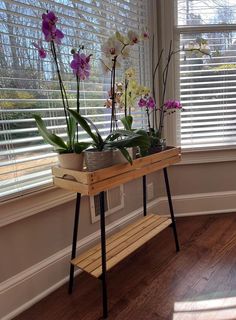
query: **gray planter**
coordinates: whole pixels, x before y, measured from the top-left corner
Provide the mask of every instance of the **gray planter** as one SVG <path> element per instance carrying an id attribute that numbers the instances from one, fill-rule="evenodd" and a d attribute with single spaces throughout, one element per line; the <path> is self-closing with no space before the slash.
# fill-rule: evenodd
<path id="1" fill-rule="evenodd" d="M 85 150 L 85 163 L 88 171 L 94 171 L 108 167 L 113 165 L 113 150 L 107 150 L 99 151 L 95 149 Z"/>
<path id="2" fill-rule="evenodd" d="M 115 149 L 113 152 L 113 162 L 114 166 L 116 164 L 128 163 L 128 162 L 120 151 L 121 150 Z M 136 159 L 136 157 L 137 147 L 129 147 L 131 148 L 127 148 L 128 153 L 129 151 L 130 156 L 132 159 L 132 160 Z"/>

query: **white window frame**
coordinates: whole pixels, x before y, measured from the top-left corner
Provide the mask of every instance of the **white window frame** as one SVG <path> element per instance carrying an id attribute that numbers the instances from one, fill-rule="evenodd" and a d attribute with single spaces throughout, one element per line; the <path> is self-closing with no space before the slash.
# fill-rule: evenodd
<path id="1" fill-rule="evenodd" d="M 236 24 L 226 25 L 214 25 L 192 26 L 177 26 L 177 7 L 176 9 L 177 1 L 175 0 L 153 0 L 156 4 L 155 14 L 153 18 L 157 23 L 156 29 L 158 34 L 159 40 L 158 44 L 160 48 L 168 49 L 170 41 L 173 40 L 173 43 L 176 47 L 179 40 L 180 34 L 195 31 L 203 32 L 218 31 L 224 32 L 225 31 L 236 31 Z M 233 161 L 236 161 L 236 147 L 227 146 L 229 147 L 208 149 L 203 147 L 193 151 L 182 150 L 183 157 L 181 163 L 177 165 L 183 165 L 199 163 L 209 163 Z M 166 98 L 171 98 L 180 99 L 179 81 L 175 81 L 179 78 L 179 65 L 177 54 L 170 67 L 169 74 Z M 165 135 L 169 145 L 180 145 L 180 140 L 176 133 L 178 128 L 180 125 L 180 119 L 177 114 L 167 120 L 165 124 Z M 153 23 L 154 29 L 155 27 L 155 23 Z"/>

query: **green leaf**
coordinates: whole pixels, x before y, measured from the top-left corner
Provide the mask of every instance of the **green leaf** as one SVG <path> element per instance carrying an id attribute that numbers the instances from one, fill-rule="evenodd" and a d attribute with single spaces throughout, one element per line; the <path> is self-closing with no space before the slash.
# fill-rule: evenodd
<path id="1" fill-rule="evenodd" d="M 137 129 L 133 132 L 136 134 L 139 134 L 144 136 L 148 136 L 148 134 L 145 130 L 141 129 Z"/>
<path id="2" fill-rule="evenodd" d="M 71 145 L 70 144 L 71 149 L 75 138 L 75 137 L 77 126 L 76 120 L 72 117 L 69 117 L 68 122 L 68 129 L 69 141 Z"/>
<path id="3" fill-rule="evenodd" d="M 141 156 L 145 156 L 148 155 L 148 150 L 152 144 L 152 138 L 148 135 L 146 131 L 142 129 L 139 129 L 135 130 L 135 133 L 139 135 L 144 137 L 143 139 L 147 142 L 142 143 L 139 145 L 140 151 Z"/>
<path id="4" fill-rule="evenodd" d="M 126 130 L 130 131 L 132 130 L 133 118 L 133 117 L 129 115 L 127 116 L 126 116 L 120 119 L 120 121 L 121 121 L 123 125 Z"/>
<path id="5" fill-rule="evenodd" d="M 41 117 L 38 115 L 33 115 L 37 125 L 39 133 L 40 133 L 45 141 L 51 145 L 55 147 L 56 150 L 60 150 L 60 153 L 62 150 L 67 151 L 68 149 L 68 148 L 64 141 L 58 136 L 52 133 L 47 129 L 45 124 Z"/>
<path id="6" fill-rule="evenodd" d="M 99 142 L 102 146 L 104 143 L 103 139 L 99 132 L 98 128 L 96 126 L 92 121 L 92 120 L 89 119 L 84 117 L 84 118 L 91 126 L 95 131 L 99 140 Z"/>
<path id="7" fill-rule="evenodd" d="M 100 144 L 100 142 L 101 142 L 99 137 L 93 133 L 89 125 L 88 124 L 88 119 L 82 116 L 78 113 L 75 111 L 71 109 L 68 109 L 69 112 L 79 124 L 91 138 L 94 142 L 96 146 Z"/>
<path id="8" fill-rule="evenodd" d="M 110 141 L 113 141 L 119 138 L 126 137 L 132 137 L 134 136 L 134 132 L 132 131 L 125 130 L 121 130 L 119 129 L 114 131 L 106 137 L 105 142 L 106 143 Z"/>
<path id="9" fill-rule="evenodd" d="M 149 140 L 148 136 L 141 135 L 137 134 L 133 134 L 133 135 L 124 138 L 120 140 L 112 141 L 106 143 L 106 145 L 107 145 L 112 148 L 119 148 L 117 149 L 124 148 L 139 146 L 141 148 L 149 148 L 150 144 L 150 140 Z"/>
<path id="10" fill-rule="evenodd" d="M 91 143 L 83 142 L 78 142 L 74 143 L 74 152 L 79 154 L 86 149 L 91 145 Z"/>
<path id="11" fill-rule="evenodd" d="M 114 131 L 116 132 L 113 132 L 106 137 L 105 142 L 106 143 L 110 141 L 113 141 L 119 138 L 120 137 L 122 137 L 122 134 L 118 132 Z"/>
<path id="12" fill-rule="evenodd" d="M 127 161 L 132 165 L 132 159 L 129 153 L 126 149 L 122 148 L 120 148 L 120 151 Z"/>

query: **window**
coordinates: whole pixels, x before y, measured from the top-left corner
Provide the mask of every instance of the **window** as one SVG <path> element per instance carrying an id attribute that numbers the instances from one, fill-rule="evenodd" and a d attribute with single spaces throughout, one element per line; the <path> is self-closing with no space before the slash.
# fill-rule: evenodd
<path id="1" fill-rule="evenodd" d="M 177 25 L 176 29 L 180 44 L 180 49 L 185 44 L 200 38 L 206 39 L 211 50 L 211 59 L 194 54 L 186 58 L 183 52 L 180 55 L 180 97 L 184 110 L 181 114 L 181 144 L 185 149 L 212 148 L 224 148 L 231 147 L 236 145 L 236 37 L 236 4 L 234 0 L 177 0 Z"/>
<path id="2" fill-rule="evenodd" d="M 59 27 L 66 34 L 62 44 L 58 49 L 60 67 L 69 97 L 70 106 L 75 108 L 76 98 L 76 83 L 69 67 L 71 59 L 70 50 L 82 43 L 88 52 L 93 54 L 92 64 L 93 72 L 89 80 L 81 84 L 81 113 L 90 117 L 104 134 L 109 133 L 109 117 L 110 111 L 104 107 L 104 103 L 110 83 L 108 77 L 102 75 L 99 58 L 101 57 L 101 43 L 116 30 L 126 32 L 131 29 L 139 32 L 147 26 L 147 5 L 148 1 L 138 0 L 131 1 L 127 0 L 116 1 L 112 0 L 99 1 L 95 0 L 57 0 L 39 1 L 21 0 L 7 1 L 3 0 L 0 4 L 0 64 L 1 70 L 0 87 L 0 196 L 2 200 L 29 192 L 36 188 L 43 187 L 51 183 L 50 167 L 57 162 L 51 147 L 44 143 L 42 138 L 38 133 L 32 114 L 36 113 L 41 115 L 46 122 L 48 127 L 61 136 L 65 136 L 65 124 L 63 120 L 63 112 L 56 73 L 50 55 L 43 62 L 39 60 L 37 50 L 32 46 L 32 42 L 42 37 L 41 30 L 41 14 L 47 10 L 53 10 L 59 18 Z M 148 60 L 144 59 L 144 55 L 148 56 L 147 48 L 141 45 L 133 50 L 132 63 L 135 67 L 139 82 L 149 84 Z M 137 111 L 134 114 L 137 126 L 142 126 L 144 121 L 141 113 Z M 81 139 L 86 139 L 86 136 L 81 134 Z"/>

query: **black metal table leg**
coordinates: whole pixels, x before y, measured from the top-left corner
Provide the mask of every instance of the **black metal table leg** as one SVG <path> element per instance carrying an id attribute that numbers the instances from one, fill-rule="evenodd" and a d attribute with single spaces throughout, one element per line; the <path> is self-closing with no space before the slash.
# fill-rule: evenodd
<path id="1" fill-rule="evenodd" d="M 143 179 L 143 215 L 146 216 L 147 214 L 147 196 L 146 181 L 146 177 L 144 174 Z"/>
<path id="2" fill-rule="evenodd" d="M 79 193 L 77 193 L 76 204 L 74 222 L 74 227 L 73 234 L 72 247 L 71 260 L 75 258 L 76 256 L 76 249 L 78 232 L 79 216 L 80 210 L 80 206 L 81 194 Z M 70 295 L 71 294 L 73 289 L 74 275 L 74 266 L 72 263 L 70 266 L 70 270 L 69 287 L 68 291 Z"/>
<path id="3" fill-rule="evenodd" d="M 103 304 L 103 317 L 105 320 L 108 316 L 108 305 L 107 292 L 106 273 L 106 239 L 105 220 L 105 211 L 104 198 L 105 194 L 106 193 L 102 192 L 99 194 L 100 202 L 100 220 L 101 238 L 101 242 L 102 262 L 102 274 L 101 278 L 102 282 L 102 286 Z"/>
<path id="4" fill-rule="evenodd" d="M 177 253 L 180 250 L 178 238 L 176 226 L 176 222 L 175 218 L 174 213 L 172 202 L 171 194 L 170 190 L 169 181 L 168 177 L 167 168 L 164 168 L 163 171 L 164 171 L 164 175 L 165 181 L 166 189 L 168 200 L 170 212 L 172 221 L 172 225 L 175 242 L 176 248 Z"/>

